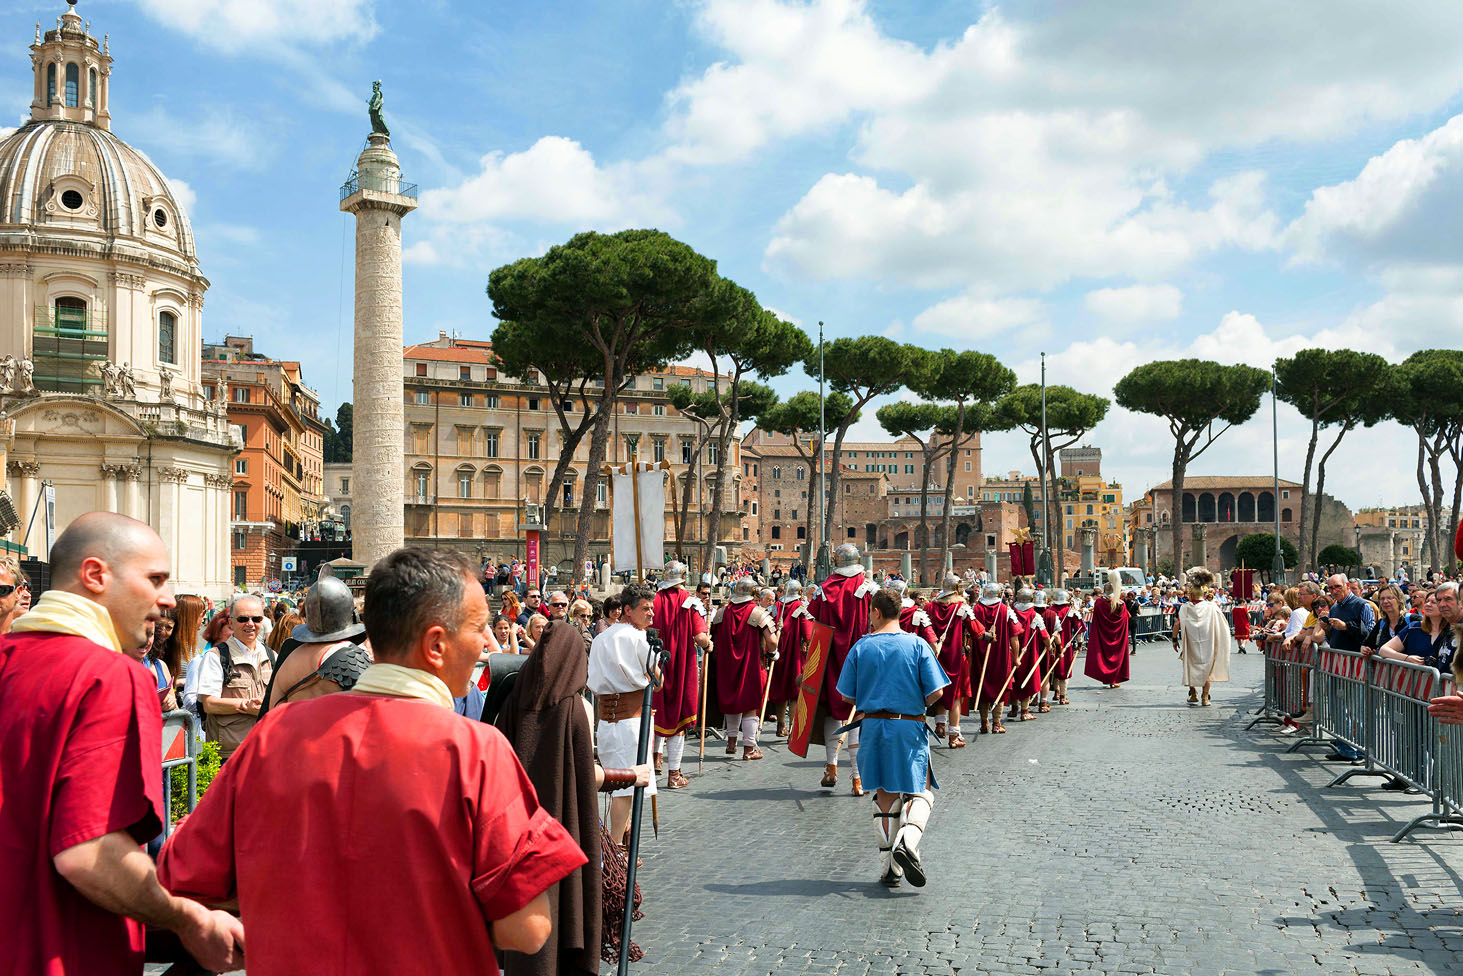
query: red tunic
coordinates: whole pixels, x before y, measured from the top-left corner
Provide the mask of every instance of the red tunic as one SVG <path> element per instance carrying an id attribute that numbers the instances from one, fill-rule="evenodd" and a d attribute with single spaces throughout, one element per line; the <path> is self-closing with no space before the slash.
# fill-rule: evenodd
<path id="1" fill-rule="evenodd" d="M 1250 618 L 1248 605 L 1243 603 L 1236 603 L 1232 610 L 1233 628 L 1235 638 L 1241 642 L 1250 639 Z"/>
<path id="2" fill-rule="evenodd" d="M 771 617 L 751 599 L 740 603 L 732 603 L 719 609 L 712 626 L 712 634 L 717 656 L 716 685 L 717 697 L 722 713 L 732 715 L 760 710 L 767 676 L 762 664 L 762 643 L 764 628 L 771 625 Z"/>
<path id="3" fill-rule="evenodd" d="M 797 598 L 790 600 L 781 600 L 776 605 L 776 620 L 779 628 L 778 659 L 772 671 L 770 701 L 779 703 L 795 701 L 798 694 L 798 687 L 805 658 L 805 642 L 809 639 L 812 620 L 805 600 Z"/>
<path id="4" fill-rule="evenodd" d="M 1046 627 L 1048 636 L 1060 636 L 1060 627 L 1057 610 L 1054 606 L 1049 606 L 1041 610 L 1041 617 Z M 1062 655 L 1062 651 L 1058 648 L 1049 651 L 1043 656 L 1042 673 L 1044 679 L 1050 672 L 1052 679 L 1062 676 L 1056 669 L 1058 660 Z"/>
<path id="5" fill-rule="evenodd" d="M 116 831 L 127 831 L 140 845 L 162 831 L 161 762 L 161 717 L 154 675 L 133 660 L 78 636 L 37 632 L 10 635 L 0 640 L 0 859 L 0 952 L 5 971 L 32 974 L 138 974 L 143 968 L 143 925 L 98 907 L 57 874 L 51 858 L 63 850 Z"/>
<path id="6" fill-rule="evenodd" d="M 1011 684 L 1010 698 L 1016 700 L 1031 698 L 1040 694 L 1042 674 L 1042 666 L 1046 659 L 1045 647 L 1048 635 L 1043 615 L 1035 606 L 1023 610 L 1019 609 L 1014 611 L 1025 632 L 1020 644 L 1021 650 Z"/>
<path id="7" fill-rule="evenodd" d="M 1084 670 L 1086 675 L 1104 684 L 1118 684 L 1129 680 L 1129 615 L 1125 604 L 1119 600 L 1115 612 L 1109 599 L 1102 597 L 1097 600 L 1094 607 Z"/>
<path id="8" fill-rule="evenodd" d="M 1063 606 L 1057 614 L 1062 640 L 1062 655 L 1063 659 L 1058 672 L 1064 679 L 1069 678 L 1072 673 L 1079 639 L 1086 629 L 1081 612 L 1070 606 Z"/>
<path id="9" fill-rule="evenodd" d="M 912 600 L 907 600 L 901 608 L 900 617 L 900 627 L 906 632 L 915 634 L 925 639 L 930 646 L 932 650 L 938 651 L 938 638 L 931 622 L 931 618 L 926 611 L 916 606 Z"/>
<path id="10" fill-rule="evenodd" d="M 694 636 L 708 632 L 706 610 L 698 599 L 682 585 L 660 590 L 655 597 L 653 625 L 659 633 L 670 658 L 664 668 L 665 680 L 662 688 L 653 693 L 654 731 L 664 737 L 679 734 L 697 721 L 699 702 L 699 670 Z"/>
<path id="11" fill-rule="evenodd" d="M 974 619 L 986 632 L 994 632 L 994 640 L 978 642 L 976 652 L 971 654 L 971 673 L 979 687 L 972 686 L 977 705 L 987 705 L 1000 702 L 1007 688 L 1014 654 L 1024 630 L 1014 611 L 1003 603 L 987 604 L 977 602 L 971 608 Z M 980 677 L 983 660 L 985 669 L 983 682 Z"/>
<path id="12" fill-rule="evenodd" d="M 822 704 L 834 718 L 844 721 L 852 714 L 852 706 L 836 690 L 843 663 L 853 643 L 868 632 L 868 619 L 873 593 L 877 591 L 877 585 L 866 579 L 861 568 L 856 575 L 845 575 L 835 572 L 823 582 L 820 594 L 810 604 L 810 612 L 815 620 L 833 629 L 829 658 L 824 669 L 824 679 L 820 694 Z"/>
<path id="13" fill-rule="evenodd" d="M 169 839 L 158 859 L 159 880 L 172 891 L 210 902 L 237 896 L 246 932 L 249 976 L 307 972 L 315 976 L 376 973 L 497 973 L 488 925 L 523 908 L 540 893 L 587 862 L 584 852 L 562 825 L 539 806 L 534 788 L 506 740 L 495 727 L 466 720 L 436 703 L 343 692 L 272 709 L 224 766 L 195 811 Z"/>
<path id="14" fill-rule="evenodd" d="M 976 622 L 967 605 L 961 599 L 946 603 L 937 600 L 927 604 L 926 609 L 938 642 L 931 644 L 951 683 L 943 691 L 937 709 L 948 711 L 956 702 L 970 697 L 972 693 L 971 652 L 976 651 L 983 655 L 982 643 L 975 640 L 984 634 L 984 628 Z"/>

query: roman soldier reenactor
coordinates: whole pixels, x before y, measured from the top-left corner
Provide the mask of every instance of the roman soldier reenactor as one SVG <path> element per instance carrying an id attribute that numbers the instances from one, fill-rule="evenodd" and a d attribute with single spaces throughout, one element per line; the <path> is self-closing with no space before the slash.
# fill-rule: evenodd
<path id="1" fill-rule="evenodd" d="M 1007 731 L 1001 722 L 1002 712 L 1001 704 L 1012 676 L 1013 662 L 1024 628 L 1013 610 L 1002 601 L 1002 586 L 991 581 L 981 588 L 979 600 L 970 607 L 974 618 L 988 636 L 980 652 L 971 654 L 972 694 L 981 717 L 980 733 L 1003 733 Z"/>
<path id="2" fill-rule="evenodd" d="M 690 783 L 681 771 L 686 729 L 698 721 L 699 655 L 711 647 L 706 609 L 698 598 L 685 588 L 686 564 L 673 560 L 665 567 L 654 603 L 654 623 L 669 657 L 663 668 L 664 685 L 653 694 L 656 774 L 661 771 L 662 753 L 668 773 L 667 788 L 682 789 Z"/>
<path id="3" fill-rule="evenodd" d="M 1039 694 L 1042 675 L 1041 666 L 1046 655 L 1048 634 L 1040 611 L 1035 605 L 1035 590 L 1029 587 L 1023 587 L 1017 591 L 1014 612 L 1023 629 L 1010 683 L 1008 698 L 1010 709 L 1007 717 L 1016 718 L 1019 707 L 1019 720 L 1024 722 L 1034 719 L 1030 709 L 1030 700 Z"/>
<path id="4" fill-rule="evenodd" d="M 855 641 L 867 633 L 870 603 L 879 586 L 865 576 L 857 546 L 847 542 L 835 549 L 833 573 L 821 584 L 819 593 L 810 601 L 809 610 L 813 619 L 830 627 L 833 632 L 819 696 L 818 712 L 824 721 L 812 723 L 813 736 L 821 735 L 826 751 L 826 767 L 821 782 L 822 787 L 835 787 L 841 737 L 835 735 L 836 730 L 846 723 L 852 713 L 852 705 L 837 692 L 837 684 L 843 663 Z M 857 765 L 858 729 L 847 732 L 852 793 L 857 796 L 864 795 Z"/>
<path id="5" fill-rule="evenodd" d="M 789 732 L 788 709 L 796 702 L 812 619 L 802 595 L 802 584 L 793 578 L 783 584 L 783 594 L 775 605 L 775 621 L 778 633 L 777 655 L 770 679 L 769 701 L 776 717 L 777 737 L 786 737 Z"/>
<path id="6" fill-rule="evenodd" d="M 738 581 L 728 604 L 718 609 L 712 622 L 712 631 L 717 649 L 716 688 L 717 699 L 726 722 L 726 753 L 734 754 L 740 732 L 743 760 L 758 760 L 764 757 L 757 747 L 759 716 L 767 679 L 762 659 L 776 653 L 777 643 L 772 615 L 758 603 L 759 587 L 754 577 L 746 576 Z"/>
<path id="7" fill-rule="evenodd" d="M 943 586 L 926 608 L 936 639 L 933 646 L 939 661 L 950 680 L 934 710 L 936 737 L 946 742 L 950 749 L 962 748 L 966 745 L 960 725 L 963 703 L 972 695 L 971 656 L 986 629 L 975 620 L 972 610 L 964 599 L 960 578 L 953 572 L 944 576 Z"/>
<path id="8" fill-rule="evenodd" d="M 1068 680 L 1074 669 L 1076 655 L 1087 630 L 1080 610 L 1071 605 L 1069 591 L 1057 588 L 1052 595 L 1056 613 L 1056 624 L 1051 631 L 1060 637 L 1060 661 L 1052 672 L 1053 696 L 1055 703 L 1063 705 L 1070 704 L 1066 694 Z"/>

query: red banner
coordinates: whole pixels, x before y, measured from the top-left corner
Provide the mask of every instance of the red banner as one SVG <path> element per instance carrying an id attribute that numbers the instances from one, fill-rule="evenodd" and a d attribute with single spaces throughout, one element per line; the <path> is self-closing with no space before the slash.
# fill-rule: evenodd
<path id="1" fill-rule="evenodd" d="M 1034 575 L 1035 571 L 1034 556 L 1034 542 L 1029 541 L 1022 543 L 1008 543 L 1011 563 L 1011 572 L 1013 576 L 1023 576 Z"/>
<path id="2" fill-rule="evenodd" d="M 803 758 L 807 756 L 810 735 L 833 635 L 832 627 L 815 621 L 810 623 L 810 632 L 808 650 L 798 687 L 798 694 L 788 746 L 790 752 Z"/>
<path id="3" fill-rule="evenodd" d="M 1231 592 L 1235 601 L 1240 603 L 1248 601 L 1254 597 L 1253 589 L 1255 582 L 1255 569 L 1236 569 L 1231 572 Z"/>
<path id="4" fill-rule="evenodd" d="M 540 534 L 538 530 L 530 529 L 525 532 L 525 558 L 527 587 L 536 589 L 539 585 L 539 546 Z"/>

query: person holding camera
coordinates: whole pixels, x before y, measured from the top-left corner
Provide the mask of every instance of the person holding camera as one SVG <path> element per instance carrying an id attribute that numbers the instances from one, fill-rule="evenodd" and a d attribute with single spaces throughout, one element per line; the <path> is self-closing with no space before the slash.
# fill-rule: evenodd
<path id="1" fill-rule="evenodd" d="M 641 722 L 649 717 L 642 715 L 646 686 L 659 687 L 663 680 L 658 647 L 654 654 L 647 633 L 654 619 L 655 592 L 648 584 L 631 583 L 619 595 L 623 611 L 621 619 L 594 638 L 589 653 L 587 687 L 596 697 L 598 716 L 596 743 L 601 767 L 627 770 L 637 765 Z M 615 843 L 626 845 L 632 809 L 633 785 L 611 792 L 610 835 Z M 651 797 L 657 792 L 654 781 L 645 789 Z"/>

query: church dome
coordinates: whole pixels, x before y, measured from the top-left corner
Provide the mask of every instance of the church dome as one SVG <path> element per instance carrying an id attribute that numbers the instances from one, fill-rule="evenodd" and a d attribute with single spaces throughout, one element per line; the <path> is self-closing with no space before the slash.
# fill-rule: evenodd
<path id="1" fill-rule="evenodd" d="M 196 270 L 195 244 L 188 218 L 161 172 L 144 153 L 122 141 L 109 130 L 93 124 L 56 119 L 32 120 L 0 142 L 0 242 L 19 231 L 37 244 L 49 237 L 64 238 L 69 246 L 101 256 L 181 259 L 182 271 Z"/>

